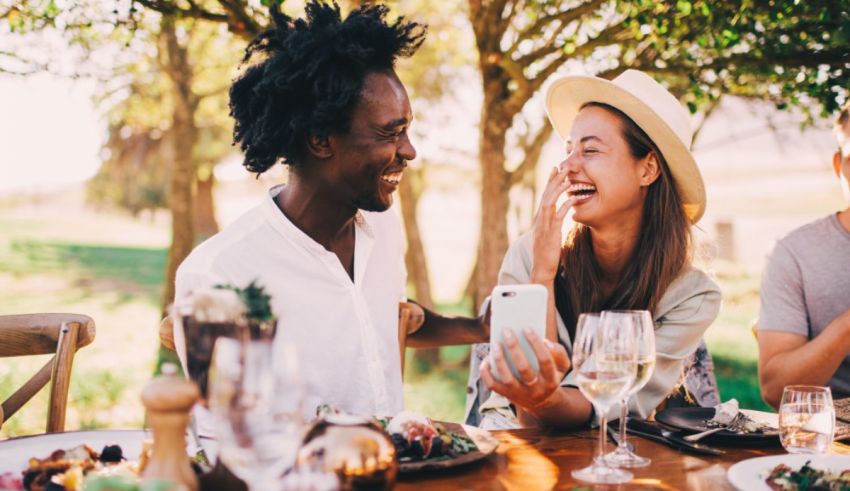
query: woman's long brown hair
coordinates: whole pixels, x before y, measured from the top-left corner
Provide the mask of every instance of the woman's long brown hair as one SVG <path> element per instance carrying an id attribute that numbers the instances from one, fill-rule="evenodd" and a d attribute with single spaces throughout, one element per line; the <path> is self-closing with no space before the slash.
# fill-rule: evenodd
<path id="1" fill-rule="evenodd" d="M 592 102 L 581 107 L 599 107 L 617 116 L 621 123 L 622 134 L 634 158 L 641 159 L 654 151 L 661 168 L 660 176 L 649 187 L 645 200 L 643 216 L 636 248 L 613 292 L 607 296 L 602 294 L 601 273 L 593 249 L 589 227 L 576 223 L 568 234 L 562 250 L 561 265 L 555 280 L 555 293 L 558 310 L 572 338 L 579 313 L 596 312 L 608 309 L 645 309 L 654 312 L 660 299 L 674 279 L 690 264 L 692 239 L 689 222 L 667 164 L 662 154 L 646 133 L 621 111 L 609 105 Z"/>

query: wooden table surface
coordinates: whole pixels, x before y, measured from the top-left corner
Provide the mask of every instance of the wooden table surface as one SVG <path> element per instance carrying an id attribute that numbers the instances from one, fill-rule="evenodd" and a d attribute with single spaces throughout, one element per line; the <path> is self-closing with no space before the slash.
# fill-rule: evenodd
<path id="1" fill-rule="evenodd" d="M 595 430 L 556 433 L 539 430 L 524 429 L 492 432 L 501 442 L 495 454 L 482 461 L 461 467 L 401 476 L 395 489 L 402 491 L 453 490 L 569 490 L 575 488 L 593 489 L 593 485 L 572 479 L 571 471 L 589 465 L 596 447 L 598 434 Z M 629 439 L 634 443 L 638 454 L 651 458 L 653 462 L 648 468 L 630 470 L 636 475 L 630 483 L 618 486 L 600 486 L 594 489 L 636 490 L 693 490 L 718 491 L 735 490 L 726 478 L 726 470 L 735 463 L 748 458 L 785 453 L 780 445 L 758 448 L 717 447 L 727 450 L 724 456 L 705 456 L 681 452 L 664 445 L 630 435 Z M 835 443 L 830 452 L 850 454 L 850 446 Z M 612 451 L 613 447 L 608 441 L 608 448 Z"/>

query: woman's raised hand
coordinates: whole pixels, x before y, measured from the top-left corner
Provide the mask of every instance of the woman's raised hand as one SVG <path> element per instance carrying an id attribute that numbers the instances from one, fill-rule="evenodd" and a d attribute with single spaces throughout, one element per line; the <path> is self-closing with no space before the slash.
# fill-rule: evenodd
<path id="1" fill-rule="evenodd" d="M 558 207 L 557 203 L 559 198 L 569 187 L 570 183 L 567 179 L 568 165 L 560 165 L 553 168 L 541 197 L 541 203 L 533 227 L 533 261 L 531 275 L 531 282 L 547 283 L 554 279 L 557 272 L 561 255 L 562 241 L 562 226 L 567 213 L 574 202 L 572 198 L 568 199 Z"/>
<path id="2" fill-rule="evenodd" d="M 537 408 L 544 406 L 560 386 L 561 381 L 571 365 L 565 349 L 562 345 L 545 340 L 528 328 L 523 331 L 526 338 L 535 353 L 540 371 L 535 371 L 524 354 L 517 338 L 509 328 L 504 331 L 504 343 L 491 343 L 493 365 L 491 366 L 489 357 L 484 360 L 480 367 L 481 378 L 490 389 L 506 397 L 519 407 L 532 412 Z M 505 349 L 509 354 L 519 375 L 518 379 L 512 372 L 506 359 Z M 493 376 L 494 372 L 498 373 L 498 380 Z"/>

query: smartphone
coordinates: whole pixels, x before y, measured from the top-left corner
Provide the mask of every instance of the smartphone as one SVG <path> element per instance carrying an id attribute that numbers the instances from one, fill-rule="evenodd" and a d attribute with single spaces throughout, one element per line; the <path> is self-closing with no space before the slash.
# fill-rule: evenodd
<path id="1" fill-rule="evenodd" d="M 533 369 L 539 372 L 539 364 L 533 349 L 526 339 L 524 329 L 529 328 L 538 335 L 541 339 L 545 339 L 547 306 L 547 290 L 544 286 L 536 284 L 524 285 L 500 285 L 495 287 L 491 296 L 490 343 L 504 342 L 504 332 L 509 329 L 514 333 L 526 358 Z M 519 378 L 519 374 L 509 353 L 503 349 L 508 364 L 515 377 Z M 499 374 L 493 369 L 493 376 L 499 380 Z M 492 351 L 490 363 L 493 367 Z"/>

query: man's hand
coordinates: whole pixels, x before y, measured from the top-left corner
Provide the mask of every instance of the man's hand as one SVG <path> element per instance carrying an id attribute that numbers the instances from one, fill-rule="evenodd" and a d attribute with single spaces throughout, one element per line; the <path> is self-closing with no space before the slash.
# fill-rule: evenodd
<path id="1" fill-rule="evenodd" d="M 525 329 L 524 333 L 538 360 L 539 372 L 535 372 L 522 351 L 518 340 L 511 330 L 505 330 L 504 348 L 501 343 L 491 344 L 494 366 L 490 366 L 489 358 L 483 361 L 480 368 L 481 378 L 490 389 L 505 396 L 518 406 L 532 413 L 550 406 L 556 401 L 555 396 L 564 376 L 571 366 L 565 348 L 559 344 L 542 339 L 530 329 Z M 519 374 L 519 379 L 513 375 L 505 358 L 504 349 L 509 353 Z M 493 371 L 499 374 L 499 381 L 493 375 Z"/>

